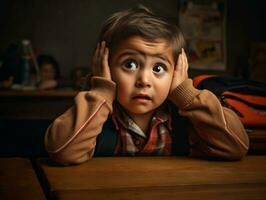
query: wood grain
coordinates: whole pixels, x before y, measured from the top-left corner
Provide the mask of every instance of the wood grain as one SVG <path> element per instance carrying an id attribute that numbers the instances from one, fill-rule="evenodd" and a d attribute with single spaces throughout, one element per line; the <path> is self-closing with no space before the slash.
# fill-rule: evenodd
<path id="1" fill-rule="evenodd" d="M 0 158 L 0 199 L 18 199 L 23 200 L 36 199 L 40 200 L 45 199 L 45 197 L 40 184 L 29 160 L 25 158 Z"/>
<path id="2" fill-rule="evenodd" d="M 133 199 L 136 194 L 138 199 L 144 199 L 149 196 L 153 196 L 153 199 L 161 199 L 158 197 L 166 195 L 170 197 L 165 199 L 177 197 L 181 194 L 185 197 L 195 197 L 195 200 L 200 195 L 211 197 L 224 194 L 224 197 L 232 195 L 239 196 L 235 199 L 243 199 L 243 197 L 249 197 L 254 196 L 259 198 L 262 197 L 266 198 L 266 156 L 248 156 L 241 161 L 233 162 L 212 161 L 175 157 L 129 157 L 95 158 L 81 165 L 64 167 L 49 165 L 49 161 L 42 159 L 38 161 L 39 165 L 45 176 L 50 187 L 50 192 L 58 198 L 67 199 L 77 196 L 81 198 L 90 197 L 101 199 L 106 195 L 113 199 L 118 199 L 130 195 L 126 199 Z"/>

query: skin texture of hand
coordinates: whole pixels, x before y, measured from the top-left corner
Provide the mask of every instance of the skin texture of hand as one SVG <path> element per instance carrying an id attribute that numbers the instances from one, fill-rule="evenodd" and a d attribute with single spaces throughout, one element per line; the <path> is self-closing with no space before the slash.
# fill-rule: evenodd
<path id="1" fill-rule="evenodd" d="M 109 50 L 106 46 L 106 45 L 105 41 L 101 41 L 103 42 L 97 44 L 97 48 L 96 48 L 92 63 L 92 71 L 94 76 L 104 77 L 105 78 L 109 80 L 111 80 L 111 75 L 109 66 L 108 62 Z"/>
<path id="2" fill-rule="evenodd" d="M 170 88 L 170 95 L 172 91 L 185 80 L 188 79 L 188 64 L 187 57 L 183 48 L 182 47 L 182 51 L 179 55 L 177 64 L 176 64 L 173 76 L 172 84 Z"/>

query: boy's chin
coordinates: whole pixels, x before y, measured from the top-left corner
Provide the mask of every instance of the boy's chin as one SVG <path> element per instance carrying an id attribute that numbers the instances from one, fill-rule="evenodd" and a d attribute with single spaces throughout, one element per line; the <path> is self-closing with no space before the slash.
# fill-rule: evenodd
<path id="1" fill-rule="evenodd" d="M 126 109 L 127 113 L 131 115 L 136 115 L 134 116 L 138 115 L 142 115 L 151 114 L 154 112 L 155 112 L 156 108 L 150 109 L 133 108 L 128 108 L 130 109 Z"/>

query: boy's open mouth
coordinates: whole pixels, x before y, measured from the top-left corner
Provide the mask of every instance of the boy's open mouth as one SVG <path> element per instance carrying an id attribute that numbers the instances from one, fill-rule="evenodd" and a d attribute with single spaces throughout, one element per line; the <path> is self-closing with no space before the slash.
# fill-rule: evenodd
<path id="1" fill-rule="evenodd" d="M 142 94 L 140 94 L 135 96 L 134 95 L 133 99 L 139 99 L 148 100 L 152 100 L 152 98 L 150 96 Z"/>

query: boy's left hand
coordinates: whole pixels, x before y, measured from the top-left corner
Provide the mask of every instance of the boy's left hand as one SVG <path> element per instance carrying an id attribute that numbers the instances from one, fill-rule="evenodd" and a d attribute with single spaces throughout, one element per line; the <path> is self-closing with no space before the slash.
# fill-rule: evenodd
<path id="1" fill-rule="evenodd" d="M 111 76 L 109 64 L 108 65 L 109 50 L 106 46 L 106 42 L 105 41 L 101 41 L 103 42 L 97 44 L 97 49 L 96 47 L 95 53 L 93 58 L 92 67 L 93 76 L 99 76 L 105 78 L 109 80 L 111 80 Z"/>
<path id="2" fill-rule="evenodd" d="M 178 61 L 175 67 L 175 69 L 173 75 L 172 83 L 170 89 L 170 93 L 168 94 L 171 94 L 173 90 L 185 80 L 188 79 L 188 64 L 187 57 L 185 53 L 183 48 L 182 47 L 182 52 L 179 54 Z"/>

